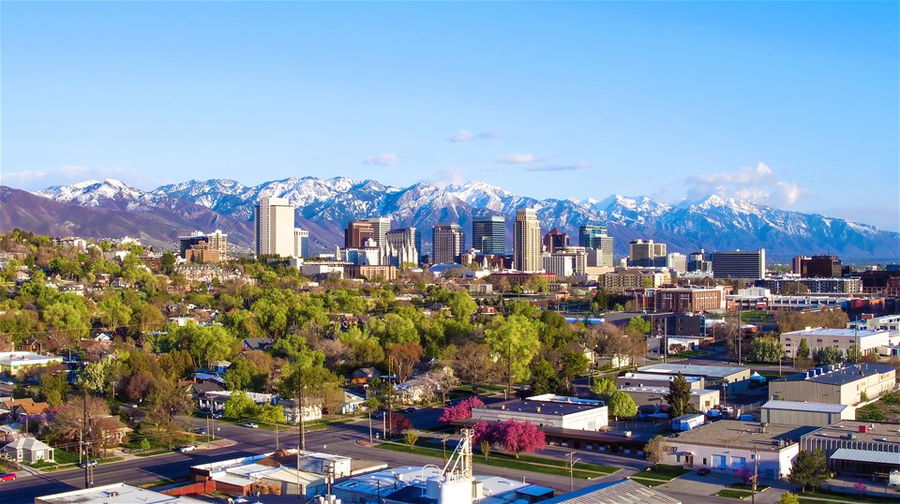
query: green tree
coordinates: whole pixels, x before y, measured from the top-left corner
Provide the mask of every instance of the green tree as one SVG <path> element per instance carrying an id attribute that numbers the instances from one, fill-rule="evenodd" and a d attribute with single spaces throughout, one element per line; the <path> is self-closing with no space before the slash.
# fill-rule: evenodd
<path id="1" fill-rule="evenodd" d="M 843 361 L 843 352 L 836 346 L 827 346 L 829 347 L 818 348 L 814 353 L 813 357 L 817 365 L 820 366 L 839 363 Z"/>
<path id="2" fill-rule="evenodd" d="M 557 374 L 552 365 L 544 358 L 537 358 L 532 363 L 530 386 L 532 394 L 537 395 L 555 392 L 559 385 Z"/>
<path id="3" fill-rule="evenodd" d="M 607 377 L 594 380 L 591 386 L 591 391 L 603 400 L 607 400 L 616 390 L 616 384 L 615 379 Z"/>
<path id="4" fill-rule="evenodd" d="M 255 404 L 244 392 L 238 391 L 234 391 L 226 401 L 224 407 L 224 417 L 231 419 L 239 419 L 252 415 L 255 411 Z"/>
<path id="5" fill-rule="evenodd" d="M 651 329 L 651 324 L 649 320 L 641 316 L 635 316 L 630 319 L 628 324 L 625 329 L 625 333 L 630 336 L 638 336 L 643 337 L 650 333 Z"/>
<path id="6" fill-rule="evenodd" d="M 671 419 L 693 412 L 693 408 L 690 402 L 691 396 L 691 387 L 684 376 L 680 373 L 669 383 L 669 394 L 665 395 L 665 399 L 669 407 L 668 413 Z"/>
<path id="7" fill-rule="evenodd" d="M 407 429 L 404 434 L 404 439 L 406 443 L 410 448 L 414 447 L 419 438 L 418 432 L 413 429 Z"/>
<path id="8" fill-rule="evenodd" d="M 160 262 L 160 270 L 163 274 L 168 275 L 172 275 L 176 261 L 175 254 L 170 251 L 166 251 L 161 257 Z"/>
<path id="9" fill-rule="evenodd" d="M 644 450 L 645 455 L 648 461 L 655 465 L 662 461 L 668 449 L 668 445 L 665 438 L 661 435 L 657 435 L 645 445 Z"/>
<path id="10" fill-rule="evenodd" d="M 100 312 L 100 320 L 110 329 L 114 331 L 119 328 L 126 326 L 130 323 L 132 315 L 132 309 L 126 305 L 121 296 L 114 293 L 109 293 L 97 304 Z"/>
<path id="11" fill-rule="evenodd" d="M 490 348 L 492 353 L 502 364 L 502 371 L 505 375 L 507 387 L 507 397 L 511 395 L 513 381 L 529 379 L 530 371 L 528 365 L 540 349 L 540 343 L 537 331 L 533 323 L 522 315 L 513 314 L 485 331 L 485 342 Z"/>
<path id="12" fill-rule="evenodd" d="M 607 401 L 607 405 L 609 409 L 609 414 L 616 418 L 621 417 L 631 417 L 637 415 L 637 406 L 633 398 L 625 392 L 621 391 L 616 391 L 610 395 Z"/>
<path id="13" fill-rule="evenodd" d="M 776 363 L 780 361 L 784 354 L 784 347 L 780 344 L 779 340 L 771 336 L 764 336 L 756 339 L 753 343 L 750 354 L 750 360 L 755 362 Z"/>
<path id="14" fill-rule="evenodd" d="M 461 321 L 468 321 L 473 314 L 477 311 L 477 305 L 468 293 L 464 292 L 457 292 L 452 295 L 448 301 L 448 305 L 454 318 Z"/>
<path id="15" fill-rule="evenodd" d="M 139 442 L 139 447 L 141 451 L 147 451 L 151 449 L 151 445 L 150 441 L 146 438 L 144 438 Z"/>
<path id="16" fill-rule="evenodd" d="M 795 494 L 790 492 L 786 492 L 786 493 L 782 495 L 777 504 L 800 504 L 799 497 Z"/>
<path id="17" fill-rule="evenodd" d="M 265 404 L 254 407 L 254 417 L 260 422 L 268 424 L 281 424 L 285 423 L 284 407 L 270 404 Z"/>
<path id="18" fill-rule="evenodd" d="M 204 326 L 191 323 L 177 330 L 177 337 L 181 342 L 182 348 L 186 348 L 196 364 L 210 366 L 214 362 L 230 358 L 234 353 L 238 344 L 238 340 L 223 327 L 218 325 Z"/>
<path id="19" fill-rule="evenodd" d="M 828 478 L 828 469 L 825 454 L 821 449 L 810 451 L 801 451 L 795 461 L 790 473 L 789 480 L 793 483 L 801 485 L 804 492 L 808 489 L 815 489 L 819 487 L 824 480 Z"/>
<path id="20" fill-rule="evenodd" d="M 802 338 L 798 345 L 796 352 L 796 357 L 799 359 L 810 359 L 810 348 L 808 343 L 806 339 Z"/>
<path id="21" fill-rule="evenodd" d="M 40 379 L 40 394 L 49 405 L 53 407 L 63 404 L 68 388 L 67 375 L 65 371 L 53 373 L 49 372 L 44 373 Z"/>
<path id="22" fill-rule="evenodd" d="M 848 348 L 846 352 L 846 357 L 848 362 L 853 363 L 859 363 L 862 359 L 862 353 L 859 347 L 855 345 Z"/>

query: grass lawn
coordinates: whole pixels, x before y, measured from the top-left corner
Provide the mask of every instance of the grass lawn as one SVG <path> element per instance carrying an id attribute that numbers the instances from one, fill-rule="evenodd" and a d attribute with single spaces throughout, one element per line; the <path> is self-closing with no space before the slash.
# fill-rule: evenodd
<path id="1" fill-rule="evenodd" d="M 668 482 L 670 480 L 661 480 L 647 479 L 631 476 L 630 479 L 643 485 L 649 487 L 654 487 Z"/>
<path id="2" fill-rule="evenodd" d="M 169 453 L 172 453 L 172 451 L 167 449 L 161 449 L 157 450 L 153 450 L 145 452 L 134 453 L 135 456 L 142 457 L 147 457 L 152 456 Z"/>
<path id="3" fill-rule="evenodd" d="M 677 478 L 690 471 L 689 470 L 679 466 L 665 465 L 657 465 L 640 472 L 632 476 L 644 479 L 650 479 L 668 481 Z"/>
<path id="4" fill-rule="evenodd" d="M 490 455 L 487 460 L 477 454 L 474 458 L 475 463 L 564 476 L 569 476 L 567 462 L 558 460 L 532 456 L 522 456 L 518 459 L 509 455 L 497 453 Z M 576 463 L 575 468 L 572 473 L 573 477 L 584 479 L 589 479 L 612 473 L 619 469 L 614 467 L 601 465 Z M 438 448 L 419 446 L 410 447 L 405 445 L 389 443 L 376 445 L 377 448 L 400 452 L 416 454 L 442 458 L 443 454 L 442 450 Z M 448 449 L 448 455 L 452 451 Z"/>
<path id="5" fill-rule="evenodd" d="M 747 484 L 743 483 L 733 483 L 729 485 L 728 484 L 727 488 L 735 489 L 739 490 L 752 491 L 752 485 Z M 758 484 L 757 487 L 757 493 L 761 492 L 770 487 L 766 485 Z"/>
<path id="6" fill-rule="evenodd" d="M 715 494 L 715 496 L 722 497 L 738 499 L 745 499 L 751 497 L 751 492 L 729 489 L 726 488 L 722 490 Z"/>

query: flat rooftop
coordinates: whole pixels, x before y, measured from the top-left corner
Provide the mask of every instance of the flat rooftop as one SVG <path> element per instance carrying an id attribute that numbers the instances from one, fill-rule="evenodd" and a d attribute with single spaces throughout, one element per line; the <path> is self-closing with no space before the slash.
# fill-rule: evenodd
<path id="1" fill-rule="evenodd" d="M 689 364 L 659 363 L 638 368 L 638 371 L 646 373 L 667 374 L 678 374 L 722 378 L 728 377 L 745 372 L 749 372 L 750 368 L 746 367 L 728 366 L 718 366 Z"/>
<path id="2" fill-rule="evenodd" d="M 529 400 L 512 400 L 489 404 L 478 408 L 473 408 L 473 410 L 484 409 L 536 414 L 555 416 L 563 416 L 606 407 L 604 406 L 589 404 L 565 403 L 561 402 L 537 400 Z"/>
<path id="3" fill-rule="evenodd" d="M 629 386 L 617 388 L 619 390 L 628 393 L 646 393 L 663 394 L 661 395 L 669 394 L 670 391 L 669 387 L 657 386 Z M 707 389 L 691 389 L 691 394 L 696 396 L 714 393 L 719 394 L 719 390 Z"/>
<path id="4" fill-rule="evenodd" d="M 848 439 L 848 434 L 854 434 L 856 442 L 890 443 L 895 444 L 900 444 L 900 424 L 880 423 L 865 422 L 852 420 L 843 420 L 829 426 L 821 427 L 803 437 L 806 439 L 816 438 L 823 439 Z M 860 426 L 867 426 L 867 433 L 859 432 Z"/>
<path id="5" fill-rule="evenodd" d="M 803 436 L 817 429 L 816 427 L 776 424 L 767 424 L 763 429 L 763 424 L 756 422 L 748 422 L 737 420 L 719 420 L 676 435 L 671 438 L 672 443 L 685 443 L 709 446 L 719 446 L 740 449 L 757 449 L 763 451 L 778 451 L 783 448 L 782 443 L 786 445 L 796 443 Z"/>
<path id="6" fill-rule="evenodd" d="M 798 401 L 771 400 L 762 405 L 762 409 L 769 409 L 791 411 L 815 412 L 826 413 L 839 413 L 850 407 L 849 405 L 825 403 Z"/>
<path id="7" fill-rule="evenodd" d="M 43 496 L 35 498 L 35 504 L 68 504 L 72 503 L 87 504 L 132 504 L 136 503 L 147 504 L 203 504 L 205 501 L 187 497 L 176 497 L 122 483 L 113 484 Z"/>
<path id="8" fill-rule="evenodd" d="M 807 335 L 812 336 L 838 338 L 853 338 L 857 337 L 861 338 L 883 334 L 889 331 L 877 331 L 865 329 L 841 328 L 812 328 L 807 329 L 783 333 L 784 336 L 802 336 Z"/>
<path id="9" fill-rule="evenodd" d="M 802 381 L 806 380 L 811 382 L 835 385 L 842 385 L 854 382 L 867 377 L 877 374 L 887 373 L 894 370 L 892 366 L 884 364 L 859 363 L 857 364 L 823 366 L 806 371 L 794 374 L 784 378 L 772 380 L 770 382 L 787 381 Z"/>
<path id="10" fill-rule="evenodd" d="M 640 372 L 636 373 L 628 372 L 616 378 L 622 378 L 636 380 L 651 380 L 656 381 L 665 380 L 672 381 L 678 374 L 652 373 Z M 700 376 L 683 376 L 687 382 L 696 382 L 700 380 Z"/>

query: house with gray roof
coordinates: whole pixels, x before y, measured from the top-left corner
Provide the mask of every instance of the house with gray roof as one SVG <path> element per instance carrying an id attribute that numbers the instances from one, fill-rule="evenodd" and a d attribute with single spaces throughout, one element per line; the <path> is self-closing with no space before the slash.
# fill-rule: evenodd
<path id="1" fill-rule="evenodd" d="M 54 461 L 54 448 L 34 438 L 20 438 L 3 447 L 2 451 L 9 458 L 18 462 L 34 463 L 43 460 L 50 461 Z"/>

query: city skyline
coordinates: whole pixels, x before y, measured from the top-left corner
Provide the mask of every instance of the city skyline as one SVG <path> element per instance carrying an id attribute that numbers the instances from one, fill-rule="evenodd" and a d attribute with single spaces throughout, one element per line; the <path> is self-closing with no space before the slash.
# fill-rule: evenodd
<path id="1" fill-rule="evenodd" d="M 291 176 L 345 176 L 403 186 L 424 180 L 447 183 L 478 179 L 535 198 L 601 199 L 611 193 L 648 196 L 671 203 L 713 194 L 745 198 L 779 208 L 833 215 L 898 231 L 898 158 L 896 4 L 507 4 L 376 4 L 372 5 L 270 4 L 257 8 L 239 4 L 7 4 L 3 16 L 3 184 L 31 190 L 93 178 L 119 178 L 144 189 L 187 178 L 232 178 L 248 185 Z M 864 172 L 869 183 L 834 183 Z"/>

